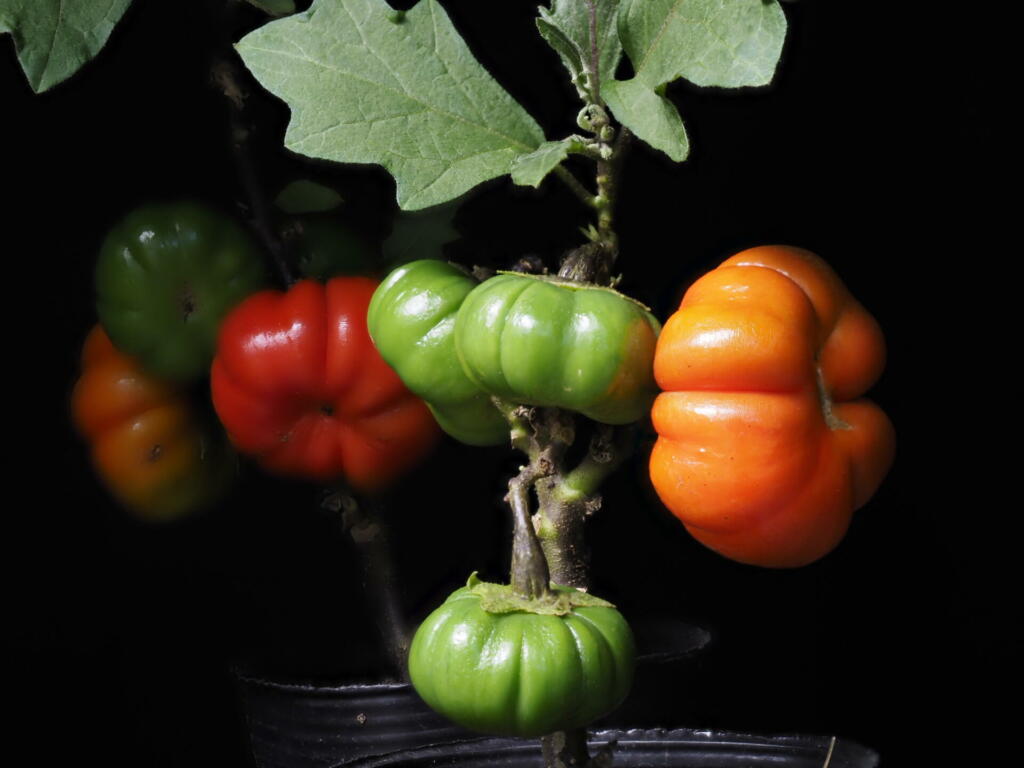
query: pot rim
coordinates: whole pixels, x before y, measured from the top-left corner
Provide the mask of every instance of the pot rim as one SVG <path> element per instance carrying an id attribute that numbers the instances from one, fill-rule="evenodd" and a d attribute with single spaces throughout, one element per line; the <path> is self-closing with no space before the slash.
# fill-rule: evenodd
<path id="1" fill-rule="evenodd" d="M 301 676 L 277 675 L 269 676 L 253 671 L 242 662 L 232 668 L 233 677 L 238 682 L 274 690 L 324 694 L 361 691 L 366 692 L 394 692 L 411 687 L 410 683 L 397 680 L 375 680 L 371 676 L 355 677 L 348 681 L 343 678 L 323 682 Z M 654 617 L 638 623 L 637 629 L 641 634 L 658 627 L 662 633 L 674 634 L 686 640 L 676 648 L 655 650 L 640 654 L 636 658 L 637 665 L 644 667 L 689 660 L 707 648 L 713 640 L 713 633 L 701 625 L 669 617 Z"/>
<path id="2" fill-rule="evenodd" d="M 864 768 L 873 768 L 879 764 L 878 753 L 856 741 L 832 735 L 808 734 L 757 734 L 708 728 L 632 728 L 628 729 L 600 729 L 588 731 L 588 744 L 596 748 L 612 742 L 642 746 L 656 743 L 660 746 L 685 745 L 691 746 L 710 745 L 719 742 L 725 748 L 756 748 L 768 751 L 818 750 L 824 760 L 831 741 L 857 756 L 864 757 Z M 456 745 L 470 745 L 476 754 L 499 747 L 506 753 L 540 753 L 539 740 L 483 736 L 478 738 L 456 740 L 441 744 L 433 744 L 383 755 L 369 756 L 355 761 L 334 764 L 329 768 L 382 768 L 397 765 L 394 760 L 402 757 L 423 759 L 444 756 Z"/>
<path id="3" fill-rule="evenodd" d="M 232 672 L 236 682 L 246 685 L 281 691 L 328 694 L 332 693 L 361 692 L 396 692 L 413 688 L 408 682 L 388 681 L 319 682 L 299 677 L 283 676 L 274 680 L 236 667 Z"/>

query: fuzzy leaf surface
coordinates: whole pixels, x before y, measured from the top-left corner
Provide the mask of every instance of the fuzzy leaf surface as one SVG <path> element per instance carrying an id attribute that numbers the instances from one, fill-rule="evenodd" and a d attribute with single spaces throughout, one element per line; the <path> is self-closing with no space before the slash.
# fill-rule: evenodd
<path id="1" fill-rule="evenodd" d="M 545 142 L 537 149 L 530 153 L 524 154 L 517 157 L 512 166 L 511 173 L 512 179 L 517 185 L 539 187 L 542 180 L 567 158 L 571 148 L 575 144 L 571 138 L 562 140 Z"/>
<path id="2" fill-rule="evenodd" d="M 688 138 L 681 118 L 674 104 L 635 78 L 627 81 L 613 81 L 605 84 L 602 94 L 616 118 L 639 138 L 654 148 L 663 152 L 676 162 L 685 161 L 689 151 Z"/>
<path id="3" fill-rule="evenodd" d="M 618 39 L 617 18 L 620 0 L 552 0 L 550 9 L 540 6 L 537 25 L 542 36 L 559 55 L 572 77 L 580 82 L 580 87 L 585 90 L 583 76 L 596 44 L 599 83 L 612 79 L 622 54 L 622 47 Z M 595 12 L 596 39 L 592 40 L 591 28 L 591 6 Z"/>
<path id="4" fill-rule="evenodd" d="M 478 63 L 437 0 L 423 0 L 405 14 L 398 14 L 383 0 L 317 0 L 308 11 L 269 23 L 243 38 L 236 46 L 245 63 L 262 85 L 287 103 L 293 112 L 285 138 L 286 147 L 305 155 L 340 162 L 381 164 L 395 177 L 399 206 L 411 211 L 451 200 L 486 180 L 509 173 L 514 158 L 539 146 L 545 138 L 538 124 Z"/>
<path id="5" fill-rule="evenodd" d="M 31 87 L 37 93 L 44 92 L 71 76 L 103 48 L 113 29 L 130 4 L 131 0 L 0 0 L 0 33 L 7 32 L 12 35 L 19 61 Z"/>
<path id="6" fill-rule="evenodd" d="M 777 0 L 623 0 L 618 17 L 619 37 L 633 65 L 636 77 L 653 89 L 682 77 L 699 86 L 713 86 L 729 88 L 767 85 L 773 77 L 786 33 L 786 18 Z"/>

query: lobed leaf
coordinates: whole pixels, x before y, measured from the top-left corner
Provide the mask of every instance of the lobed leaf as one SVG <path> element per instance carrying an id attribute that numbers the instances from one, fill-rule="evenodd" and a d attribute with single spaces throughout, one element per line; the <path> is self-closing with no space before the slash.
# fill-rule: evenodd
<path id="1" fill-rule="evenodd" d="M 633 65 L 635 76 L 653 89 L 682 77 L 699 86 L 737 87 L 766 85 L 771 81 L 780 55 L 786 31 L 786 18 L 777 0 L 624 0 L 618 18 L 619 37 Z"/>
<path id="2" fill-rule="evenodd" d="M 301 154 L 341 162 L 378 163 L 396 178 L 398 205 L 407 210 L 429 207 L 457 197 L 482 182 L 509 172 L 514 158 L 539 146 L 545 137 L 536 122 L 478 63 L 436 0 L 423 0 L 405 14 L 395 12 L 383 0 L 317 0 L 308 11 L 269 23 L 246 36 L 236 46 L 245 63 L 264 87 L 284 100 L 292 110 L 285 146 Z"/>
<path id="3" fill-rule="evenodd" d="M 619 38 L 633 65 L 634 77 L 629 80 L 604 83 L 602 94 L 616 118 L 644 141 L 679 162 L 688 156 L 688 139 L 677 109 L 663 94 L 665 85 L 682 77 L 699 86 L 736 87 L 767 85 L 774 75 L 786 33 L 786 19 L 777 0 L 622 0 L 617 19 Z"/>
<path id="4" fill-rule="evenodd" d="M 130 4 L 131 0 L 0 0 L 0 33 L 8 32 L 12 35 L 19 61 L 33 91 L 41 93 L 64 81 L 76 72 L 103 48 L 113 29 Z"/>

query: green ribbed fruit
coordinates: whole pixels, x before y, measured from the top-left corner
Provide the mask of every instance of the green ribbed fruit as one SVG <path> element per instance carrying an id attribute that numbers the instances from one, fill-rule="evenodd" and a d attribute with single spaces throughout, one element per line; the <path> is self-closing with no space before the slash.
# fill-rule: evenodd
<path id="1" fill-rule="evenodd" d="M 407 388 L 426 402 L 440 425 L 448 434 L 465 443 L 473 445 L 494 445 L 509 441 L 509 429 L 505 420 L 492 404 L 489 397 L 465 375 L 456 355 L 453 335 L 456 315 L 464 299 L 477 285 L 477 281 L 452 264 L 436 260 L 421 260 L 408 263 L 392 271 L 376 290 L 369 306 L 367 318 L 369 333 L 382 357 L 397 373 Z"/>
<path id="2" fill-rule="evenodd" d="M 247 232 L 231 218 L 195 202 L 148 205 L 131 212 L 109 232 L 102 244 L 96 268 L 97 311 L 101 322 L 116 348 L 137 359 L 147 371 L 180 382 L 208 375 L 221 320 L 234 305 L 267 283 L 262 256 Z"/>
<path id="3" fill-rule="evenodd" d="M 456 590 L 417 630 L 410 649 L 409 668 L 411 682 L 424 701 L 433 709 L 466 728 L 488 734 L 533 737 L 561 730 L 583 727 L 614 709 L 628 693 L 632 680 L 635 651 L 631 630 L 621 614 L 609 604 L 573 607 L 563 615 L 540 614 L 522 610 L 489 611 L 484 609 L 480 592 L 469 586 Z M 588 595 L 563 587 L 554 587 L 556 594 L 575 593 L 602 603 Z M 487 587 L 509 589 L 495 584 Z"/>
<path id="4" fill-rule="evenodd" d="M 466 376 L 485 392 L 511 402 L 569 409 L 606 424 L 625 424 L 645 417 L 657 392 L 653 374 L 653 357 L 660 324 L 641 304 L 609 288 L 532 275 L 500 274 L 480 284 L 462 302 L 455 324 L 455 347 Z"/>

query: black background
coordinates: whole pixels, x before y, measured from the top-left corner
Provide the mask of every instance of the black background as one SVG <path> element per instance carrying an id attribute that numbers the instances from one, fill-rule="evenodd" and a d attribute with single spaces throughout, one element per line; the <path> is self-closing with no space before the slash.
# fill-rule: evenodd
<path id="1" fill-rule="evenodd" d="M 994 333 L 994 305 L 1013 300 L 992 227 L 1002 164 L 989 107 L 1004 97 L 988 78 L 994 59 L 970 18 L 939 26 L 892 13 L 887 4 L 810 2 L 786 5 L 790 29 L 778 77 L 767 90 L 724 93 L 675 84 L 669 92 L 687 122 L 693 157 L 681 166 L 640 145 L 630 155 L 621 190 L 622 287 L 666 317 L 692 279 L 741 248 L 775 242 L 806 246 L 827 258 L 886 330 L 891 362 L 872 395 L 890 413 L 900 437 L 896 467 L 838 549 L 819 563 L 796 571 L 774 572 L 733 564 L 699 547 L 658 503 L 646 480 L 643 453 L 607 488 L 605 508 L 590 525 L 596 590 L 633 616 L 671 615 L 706 626 L 715 637 L 709 649 L 649 691 L 661 724 L 776 732 L 837 733 L 879 749 L 885 765 L 926 765 L 932 756 L 961 756 L 1000 746 L 992 700 L 1014 670 L 1017 647 L 1006 609 L 1018 605 L 1007 525 L 1020 503 L 997 495 L 993 483 L 1013 459 L 979 430 L 983 422 L 1008 423 L 1004 363 L 978 351 Z M 207 81 L 210 58 L 220 39 L 205 1 L 146 1 L 132 6 L 101 55 L 72 80 L 39 97 L 29 92 L 8 39 L 0 41 L 0 134 L 4 151 L 6 316 L 8 495 L 3 528 L 10 698 L 19 712 L 10 746 L 28 748 L 41 766 L 92 755 L 109 765 L 157 766 L 246 765 L 244 735 L 229 672 L 233 665 L 306 679 L 374 679 L 383 671 L 352 551 L 329 518 L 316 510 L 317 488 L 271 479 L 249 465 L 226 504 L 204 517 L 161 529 L 138 524 L 115 506 L 91 474 L 86 447 L 72 432 L 67 408 L 81 342 L 94 320 L 90 274 L 102 235 L 124 212 L 145 201 L 197 197 L 230 210 L 243 197 L 227 147 L 226 112 Z M 389 505 L 407 615 L 419 620 L 474 569 L 495 581 L 506 576 L 509 525 L 499 497 L 516 460 L 501 450 L 471 450 L 448 441 L 392 494 Z M 573 131 L 577 104 L 555 57 L 533 32 L 533 3 L 448 0 L 444 5 L 483 63 L 555 138 Z M 504 181 L 485 184 L 467 199 L 455 220 L 464 238 L 448 254 L 464 263 L 502 265 L 527 252 L 554 261 L 575 239 L 586 213 L 552 180 L 537 193 Z M 395 209 L 393 184 L 381 169 L 314 164 L 280 149 L 287 113 L 279 101 L 258 94 L 255 147 L 266 188 L 308 175 L 334 185 L 347 200 L 341 216 L 372 241 L 386 235 Z M 236 38 L 261 20 L 254 11 L 233 32 Z M 998 279 L 982 290 L 970 278 L 981 271 Z"/>

